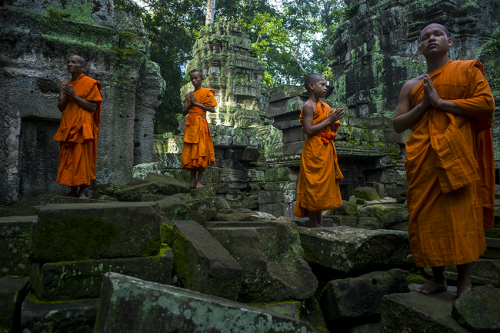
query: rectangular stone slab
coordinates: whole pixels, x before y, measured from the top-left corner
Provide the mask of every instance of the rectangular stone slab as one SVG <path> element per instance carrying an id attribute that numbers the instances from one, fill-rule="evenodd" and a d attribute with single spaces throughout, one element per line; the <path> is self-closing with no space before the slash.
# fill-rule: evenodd
<path id="1" fill-rule="evenodd" d="M 0 217 L 0 276 L 11 275 L 29 275 L 29 258 L 31 247 L 31 235 L 32 229 L 37 220 L 37 216 L 15 216 L 11 217 Z"/>
<path id="2" fill-rule="evenodd" d="M 173 260 L 173 254 L 171 249 L 162 249 L 157 256 L 137 258 L 126 258 L 91 260 L 68 262 L 37 264 L 33 264 L 31 268 L 31 286 L 39 298 L 44 301 L 80 299 L 83 298 L 98 298 L 100 294 L 103 275 L 108 272 L 117 272 L 150 281 L 166 284 L 171 284 L 171 280 Z"/>
<path id="3" fill-rule="evenodd" d="M 298 228 L 303 249 L 305 253 L 305 259 L 310 263 L 317 264 L 321 266 L 351 274 L 391 268 L 408 264 L 413 262 L 410 252 L 407 232 L 387 230 L 368 230 L 349 227 L 345 226 L 340 227 L 313 229 L 300 227 Z"/>
<path id="4" fill-rule="evenodd" d="M 456 299 L 456 294 L 447 292 L 425 295 L 414 292 L 409 293 L 395 294 L 383 296 L 381 304 L 381 313 L 380 332 L 387 333 L 410 332 L 435 332 L 458 333 L 466 333 L 468 331 L 460 326 L 451 316 L 452 310 L 452 304 Z"/>
<path id="5" fill-rule="evenodd" d="M 95 333 L 114 333 L 131 332 L 150 333 L 199 332 L 208 333 L 231 332 L 289 332 L 312 333 L 313 331 L 308 324 L 290 317 L 228 300 L 183 289 L 145 281 L 114 273 L 107 273 L 104 277 L 99 309 L 98 318 L 96 322 Z"/>
<path id="6" fill-rule="evenodd" d="M 8 276 L 0 278 L 0 332 L 19 332 L 19 315 L 24 297 L 25 297 L 29 290 L 29 278 L 25 277 Z"/>
<path id="7" fill-rule="evenodd" d="M 126 258 L 156 255 L 159 251 L 161 246 L 160 233 L 160 216 L 155 212 L 156 203 L 146 202 L 116 202 L 114 203 L 79 204 L 51 204 L 41 209 L 33 231 L 32 240 L 32 257 L 35 262 L 53 262 L 108 258 Z"/>
<path id="8" fill-rule="evenodd" d="M 93 333 L 99 303 L 99 299 L 86 299 L 75 301 L 44 302 L 37 300 L 34 295 L 29 295 L 23 303 L 21 318 L 21 332 L 36 332 L 53 333 L 66 332 Z"/>

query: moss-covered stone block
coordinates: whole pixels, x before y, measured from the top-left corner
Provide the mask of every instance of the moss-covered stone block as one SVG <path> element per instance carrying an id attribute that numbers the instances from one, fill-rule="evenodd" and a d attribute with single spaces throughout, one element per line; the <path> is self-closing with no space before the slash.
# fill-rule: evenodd
<path id="1" fill-rule="evenodd" d="M 215 196 L 220 185 L 218 184 L 208 184 L 201 188 L 195 188 L 191 189 L 190 194 L 193 198 L 198 198 L 215 197 Z"/>
<path id="2" fill-rule="evenodd" d="M 29 288 L 29 278 L 16 276 L 6 276 L 0 278 L 0 329 L 4 332 L 16 332 L 20 331 L 20 319 L 22 303 L 28 292 Z"/>
<path id="3" fill-rule="evenodd" d="M 216 216 L 218 211 L 217 206 L 215 201 L 215 197 L 207 197 L 186 201 L 186 205 L 190 211 L 191 219 L 201 224 L 206 223 L 204 222 L 209 221 Z"/>
<path id="4" fill-rule="evenodd" d="M 161 188 L 158 183 L 152 182 L 147 182 L 143 183 L 130 186 L 126 186 L 122 189 L 113 193 L 119 201 L 126 201 L 128 202 L 141 201 L 145 195 L 157 194 L 161 194 Z"/>
<path id="5" fill-rule="evenodd" d="M 375 204 L 364 207 L 360 210 L 359 214 L 360 218 L 369 217 L 377 219 L 378 223 L 378 227 L 384 229 L 388 229 L 392 225 L 399 223 L 404 223 L 409 221 L 409 214 L 407 208 L 400 205 L 379 204 Z"/>
<path id="6" fill-rule="evenodd" d="M 380 199 L 380 198 L 375 188 L 369 187 L 359 187 L 354 190 L 354 194 L 357 199 L 360 199 L 366 201 L 370 201 Z"/>
<path id="7" fill-rule="evenodd" d="M 118 203 L 92 204 L 51 204 L 41 209 L 32 233 L 32 247 L 31 256 L 35 262 L 45 263 L 49 262 L 72 261 L 91 259 L 150 256 L 157 254 L 161 247 L 160 232 L 160 218 L 153 207 L 157 204 L 145 202 Z"/>
<path id="8" fill-rule="evenodd" d="M 292 222 L 279 221 L 236 222 L 206 222 L 205 227 L 219 242 L 240 264 L 243 269 L 243 274 L 241 288 L 238 300 L 245 302 L 279 302 L 292 299 L 301 300 L 306 299 L 312 296 L 317 286 L 317 281 L 309 266 L 304 260 L 296 225 Z"/>
<path id="9" fill-rule="evenodd" d="M 118 272 L 130 276 L 150 281 L 166 284 L 171 284 L 171 276 L 173 261 L 173 254 L 171 248 L 162 248 L 159 253 L 155 256 L 136 258 L 124 258 L 92 260 L 38 264 L 33 264 L 31 268 L 31 286 L 38 298 L 44 301 L 67 300 L 71 300 L 85 298 L 98 298 L 100 294 L 103 275 L 108 272 Z"/>
<path id="10" fill-rule="evenodd" d="M 156 183 L 160 188 L 160 193 L 163 195 L 173 195 L 179 193 L 186 193 L 190 192 L 191 188 L 192 188 L 188 182 L 172 177 L 166 175 L 162 175 L 153 173 L 149 173 L 144 180 Z"/>
<path id="11" fill-rule="evenodd" d="M 0 218 L 0 276 L 11 275 L 29 275 L 29 258 L 31 247 L 31 232 L 37 220 L 37 216 L 15 216 L 13 217 L 6 217 Z"/>
<path id="12" fill-rule="evenodd" d="M 173 242 L 172 248 L 174 256 L 174 263 L 173 267 L 184 288 L 210 295 L 222 297 L 233 300 L 237 300 L 240 290 L 242 273 L 242 269 L 240 265 L 230 254 L 208 231 L 197 222 L 193 221 L 173 221 L 174 225 Z"/>
<path id="13" fill-rule="evenodd" d="M 472 332 L 489 332 L 500 331 L 500 304 L 498 301 L 500 298 L 500 289 L 494 287 L 490 285 L 474 287 L 470 292 L 465 294 L 453 303 L 453 308 L 452 315 L 460 324 L 462 326 Z"/>
<path id="14" fill-rule="evenodd" d="M 187 205 L 184 199 L 179 196 L 168 196 L 158 202 L 159 207 L 169 220 L 191 220 L 191 210 Z"/>
<path id="15" fill-rule="evenodd" d="M 301 301 L 283 301 L 285 302 L 280 302 L 258 303 L 250 303 L 250 305 L 261 308 L 265 310 L 275 312 L 287 316 L 294 318 L 299 318 L 301 311 Z"/>

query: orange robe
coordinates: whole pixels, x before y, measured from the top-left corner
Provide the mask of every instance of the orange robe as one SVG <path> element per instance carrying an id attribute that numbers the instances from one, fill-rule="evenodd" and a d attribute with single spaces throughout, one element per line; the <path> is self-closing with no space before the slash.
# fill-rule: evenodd
<path id="1" fill-rule="evenodd" d="M 94 101 L 98 103 L 96 111 L 92 113 L 81 108 L 74 100 L 70 100 L 62 114 L 61 123 L 53 139 L 60 142 L 60 148 L 59 167 L 56 181 L 63 185 L 71 186 L 90 185 L 90 180 L 96 178 L 96 151 L 100 122 L 101 100 L 102 102 L 101 83 L 82 74 L 74 82 L 70 83 L 77 95 L 88 101 Z"/>
<path id="2" fill-rule="evenodd" d="M 192 107 L 189 111 L 185 124 L 183 146 L 181 161 L 183 168 L 188 170 L 200 168 L 204 170 L 215 161 L 214 148 L 210 130 L 206 118 L 206 112 L 198 107 Z M 202 87 L 193 92 L 197 102 L 206 106 L 216 106 L 217 104 L 214 95 L 214 90 Z"/>
<path id="3" fill-rule="evenodd" d="M 484 76 L 483 67 L 478 60 L 472 61 L 449 61 L 442 67 L 430 74 L 434 86 L 442 99 L 451 101 L 472 116 L 468 117 L 454 114 L 430 107 L 412 128 L 413 132 L 406 144 L 405 166 L 408 185 L 407 203 L 410 216 L 409 231 L 410 245 L 415 264 L 419 267 L 432 267 L 465 264 L 475 261 L 486 250 L 484 231 L 484 227 L 492 228 L 494 216 L 494 161 L 491 129 L 493 122 L 494 101 L 488 84 Z M 420 103 L 423 96 L 423 80 L 411 91 L 410 96 L 413 107 Z"/>
<path id="4" fill-rule="evenodd" d="M 342 205 L 342 199 L 338 182 L 342 180 L 343 176 L 338 165 L 338 160 L 334 143 L 336 132 L 340 125 L 338 120 L 334 125 L 334 131 L 332 132 L 329 126 L 314 136 L 310 137 L 306 137 L 304 147 L 302 151 L 300 173 L 297 188 L 297 198 L 294 213 L 296 217 L 308 217 L 308 211 L 321 211 L 334 209 Z M 322 101 L 318 101 L 315 112 L 313 116 L 313 125 L 319 124 L 327 119 L 331 107 Z M 301 111 L 300 120 L 303 125 L 303 115 Z"/>

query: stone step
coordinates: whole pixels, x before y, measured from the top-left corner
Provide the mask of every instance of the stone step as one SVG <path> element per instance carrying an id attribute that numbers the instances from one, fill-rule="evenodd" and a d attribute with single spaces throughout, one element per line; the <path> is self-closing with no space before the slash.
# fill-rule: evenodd
<path id="1" fill-rule="evenodd" d="M 298 228 L 302 245 L 304 249 L 306 261 L 328 269 L 333 269 L 348 274 L 357 274 L 377 270 L 394 268 L 414 263 L 410 252 L 407 232 L 387 230 L 367 230 L 342 226 L 330 228 L 312 229 L 300 227 Z"/>
<path id="2" fill-rule="evenodd" d="M 42 302 L 33 295 L 29 295 L 23 303 L 21 317 L 21 328 L 22 332 L 30 332 L 34 333 L 39 332 L 53 333 L 60 332 L 70 332 L 93 333 L 98 310 L 99 299 L 86 299 L 74 301 Z"/>
<path id="3" fill-rule="evenodd" d="M 380 333 L 419 332 L 430 332 L 467 333 L 468 331 L 459 325 L 459 323 L 451 317 L 452 311 L 452 305 L 456 298 L 456 294 L 445 292 L 428 295 L 425 295 L 414 292 L 409 293 L 395 294 L 384 296 L 381 303 L 381 312 Z"/>
<path id="4" fill-rule="evenodd" d="M 245 302 L 277 302 L 294 299 L 303 300 L 313 296 L 317 286 L 317 281 L 308 264 L 303 258 L 303 251 L 301 247 L 296 225 L 292 222 L 274 220 L 259 222 L 208 222 L 204 225 L 207 229 L 219 242 L 239 263 L 243 270 L 242 282 L 238 300 Z"/>
<path id="5" fill-rule="evenodd" d="M 160 216 L 155 212 L 156 203 L 140 202 L 115 202 L 113 203 L 79 204 L 51 204 L 41 209 L 38 218 L 33 230 L 31 255 L 34 261 L 42 263 L 107 258 L 125 258 L 149 256 L 157 254 L 161 248 L 160 231 Z"/>
<path id="6" fill-rule="evenodd" d="M 0 278 L 0 332 L 20 332 L 19 325 L 19 314 L 21 311 L 22 302 L 29 290 L 29 278 L 25 277 L 11 276 L 7 276 Z"/>
<path id="7" fill-rule="evenodd" d="M 29 257 L 31 249 L 31 236 L 32 230 L 38 218 L 37 216 L 13 216 L 11 217 L 0 217 L 0 276 L 11 275 L 29 275 Z"/>
<path id="8" fill-rule="evenodd" d="M 500 289 L 494 287 L 490 285 L 475 287 L 470 291 L 465 294 L 453 303 L 453 308 L 452 313 L 454 318 L 463 326 L 473 332 L 500 332 Z"/>
<path id="9" fill-rule="evenodd" d="M 170 223 L 173 227 L 171 231 L 171 236 L 167 237 L 171 239 L 174 256 L 174 262 L 173 267 L 184 288 L 191 290 L 200 292 L 229 299 L 236 300 L 240 291 L 242 273 L 242 269 L 240 265 L 230 254 L 205 228 L 195 221 L 174 221 Z"/>
<path id="10" fill-rule="evenodd" d="M 496 259 L 500 259 L 500 239 L 498 238 L 494 238 L 486 237 L 486 241 L 487 249 L 483 255 L 482 254 L 481 258 Z"/>
<path id="11" fill-rule="evenodd" d="M 474 262 L 472 274 L 471 279 L 472 284 L 490 284 L 496 287 L 500 287 L 500 259 L 479 259 Z M 458 277 L 456 266 L 445 266 L 445 275 L 447 279 L 453 281 L 457 281 Z M 432 276 L 432 270 L 429 268 L 425 268 L 426 273 Z"/>
<path id="12" fill-rule="evenodd" d="M 95 333 L 111 333 L 134 332 L 149 333 L 202 332 L 291 332 L 314 333 L 313 329 L 308 324 L 297 319 L 236 302 L 179 288 L 159 284 L 129 277 L 115 273 L 107 273 L 104 278 L 100 302 L 98 317 L 95 328 Z"/>
<path id="13" fill-rule="evenodd" d="M 45 301 L 66 300 L 72 300 L 84 298 L 98 298 L 100 294 L 103 275 L 108 272 L 117 272 L 149 281 L 165 284 L 172 284 L 173 253 L 171 249 L 165 248 L 156 256 L 136 258 L 124 258 L 91 260 L 68 262 L 37 264 L 33 264 L 31 268 L 31 288 L 41 300 Z"/>

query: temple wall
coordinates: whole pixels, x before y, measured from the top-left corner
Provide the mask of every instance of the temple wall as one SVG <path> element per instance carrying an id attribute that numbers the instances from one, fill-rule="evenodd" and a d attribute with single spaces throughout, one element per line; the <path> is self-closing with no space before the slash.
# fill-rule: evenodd
<path id="1" fill-rule="evenodd" d="M 0 41 L 0 110 L 4 119 L 0 126 L 0 203 L 49 192 L 64 193 L 65 188 L 56 183 L 59 148 L 58 143 L 52 139 L 62 115 L 57 108 L 58 88 L 59 82 L 70 77 L 65 66 L 67 57 L 72 54 L 78 54 L 84 57 L 87 63 L 84 73 L 102 83 L 103 98 L 97 160 L 97 183 L 125 182 L 132 178 L 132 168 L 134 164 L 153 161 L 153 131 L 152 120 L 164 88 L 164 82 L 159 73 L 158 65 L 148 60 L 148 44 L 142 22 L 122 12 L 113 12 L 112 1 L 102 0 L 75 8 L 75 1 L 63 8 L 58 2 L 32 1 L 8 1 L 0 8 L 1 34 Z"/>

